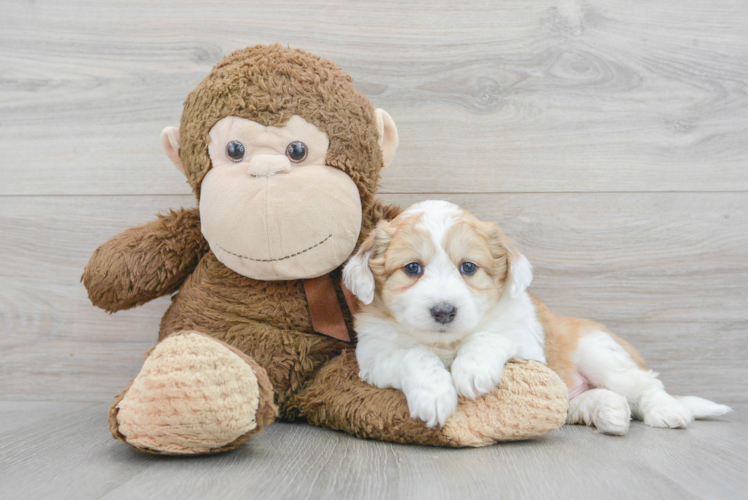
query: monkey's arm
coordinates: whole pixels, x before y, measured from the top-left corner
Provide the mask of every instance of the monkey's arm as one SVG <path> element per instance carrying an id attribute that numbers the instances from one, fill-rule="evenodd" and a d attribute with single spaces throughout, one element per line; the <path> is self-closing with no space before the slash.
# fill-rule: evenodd
<path id="1" fill-rule="evenodd" d="M 88 291 L 89 298 L 93 304 L 110 312 L 131 308 L 145 303 L 157 297 L 177 291 L 181 284 L 194 269 L 202 256 L 207 252 L 209 247 L 200 230 L 200 220 L 198 208 L 172 211 L 145 225 L 129 229 L 107 241 L 95 251 L 85 269 L 81 280 Z"/>

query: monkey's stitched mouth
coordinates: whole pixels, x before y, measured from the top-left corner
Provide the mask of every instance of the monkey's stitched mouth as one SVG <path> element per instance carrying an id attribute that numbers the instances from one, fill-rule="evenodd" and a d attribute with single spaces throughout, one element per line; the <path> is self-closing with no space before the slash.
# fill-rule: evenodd
<path id="1" fill-rule="evenodd" d="M 325 238 L 321 241 L 305 249 L 300 251 L 280 258 L 272 259 L 256 259 L 238 254 L 227 250 L 220 245 L 217 246 L 225 252 L 231 255 L 244 259 L 256 262 L 273 262 L 285 260 L 304 253 L 309 251 L 321 245 L 331 238 L 332 233 Z"/>

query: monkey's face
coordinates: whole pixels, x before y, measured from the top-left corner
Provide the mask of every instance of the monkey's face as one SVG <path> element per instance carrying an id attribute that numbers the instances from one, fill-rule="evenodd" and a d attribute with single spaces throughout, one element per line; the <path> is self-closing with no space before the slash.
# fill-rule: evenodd
<path id="1" fill-rule="evenodd" d="M 284 280 L 316 277 L 328 273 L 344 262 L 353 251 L 361 228 L 362 210 L 359 191 L 352 179 L 342 171 L 324 164 L 329 144 L 328 135 L 295 114 L 283 127 L 266 127 L 247 119 L 231 116 L 223 118 L 211 128 L 209 150 L 212 166 L 202 181 L 199 207 L 202 231 L 218 260 L 237 273 L 258 280 Z"/>
<path id="2" fill-rule="evenodd" d="M 343 264 L 371 226 L 376 204 L 374 197 L 382 170 L 393 159 L 398 143 L 397 129 L 388 113 L 374 107 L 354 86 L 352 78 L 331 62 L 305 52 L 276 45 L 260 45 L 236 51 L 219 62 L 186 98 L 179 128 L 167 127 L 162 134 L 162 144 L 171 161 L 186 177 L 199 200 L 202 231 L 217 259 L 238 274 L 261 280 L 293 280 L 322 276 Z"/>

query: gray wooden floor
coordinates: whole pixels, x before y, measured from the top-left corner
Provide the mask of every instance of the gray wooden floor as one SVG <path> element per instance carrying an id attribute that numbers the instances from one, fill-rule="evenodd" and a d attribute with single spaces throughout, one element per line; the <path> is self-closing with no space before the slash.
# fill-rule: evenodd
<path id="1" fill-rule="evenodd" d="M 733 413 L 716 421 L 702 421 L 685 430 L 652 429 L 635 422 L 627 437 L 608 437 L 582 426 L 566 426 L 541 439 L 484 448 L 461 450 L 420 447 L 361 440 L 345 434 L 302 424 L 273 424 L 250 443 L 228 454 L 196 458 L 161 457 L 140 453 L 112 439 L 103 424 L 108 406 L 100 403 L 25 403 L 0 403 L 0 496 L 3 500 L 38 498 L 71 499 L 95 498 L 264 499 L 450 499 L 473 498 L 603 499 L 660 498 L 699 499 L 747 498 L 748 462 L 745 451 L 748 440 L 748 405 L 742 405 Z"/>
<path id="2" fill-rule="evenodd" d="M 484 2 L 326 1 L 223 2 L 118 0 L 6 1 L 0 10 L 0 498 L 197 497 L 316 498 L 599 498 L 746 498 L 748 418 L 748 285 L 748 3 L 737 0 L 601 1 L 555 0 Z M 534 292 L 558 313 L 594 317 L 634 343 L 674 393 L 702 395 L 736 407 L 736 413 L 680 431 L 661 431 L 634 424 L 630 436 L 610 439 L 584 428 L 566 427 L 544 439 L 477 450 L 441 450 L 368 442 L 304 425 L 274 424 L 248 445 L 222 457 L 171 459 L 137 454 L 109 437 L 106 422 L 107 403 L 138 372 L 143 353 L 153 344 L 168 298 L 134 310 L 110 316 L 90 306 L 78 277 L 92 251 L 109 237 L 166 209 L 195 204 L 187 185 L 161 152 L 158 135 L 164 126 L 178 124 L 183 98 L 222 56 L 244 46 L 273 41 L 307 49 L 335 61 L 354 76 L 358 87 L 396 120 L 402 141 L 394 164 L 383 174 L 382 199 L 405 205 L 428 198 L 451 199 L 484 218 L 498 219 L 535 266 Z"/>

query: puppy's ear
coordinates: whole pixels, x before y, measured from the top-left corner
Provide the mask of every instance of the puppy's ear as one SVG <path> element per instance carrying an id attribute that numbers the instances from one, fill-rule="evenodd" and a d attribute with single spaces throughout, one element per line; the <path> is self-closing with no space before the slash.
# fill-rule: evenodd
<path id="1" fill-rule="evenodd" d="M 522 295 L 531 284 L 533 277 L 532 266 L 526 257 L 518 251 L 511 240 L 496 223 L 488 223 L 486 230 L 489 241 L 489 245 L 495 258 L 501 259 L 504 255 L 508 267 L 507 272 L 506 285 L 512 297 L 518 297 Z"/>
<path id="2" fill-rule="evenodd" d="M 509 260 L 510 292 L 513 297 L 520 297 L 529 287 L 533 279 L 533 273 L 531 264 L 527 258 L 522 254 L 508 247 Z"/>
<path id="3" fill-rule="evenodd" d="M 388 221 L 381 220 L 362 244 L 357 253 L 349 259 L 343 270 L 343 283 L 355 296 L 365 304 L 369 304 L 373 301 L 375 293 L 375 281 L 374 276 L 369 265 L 369 261 L 372 256 L 384 243 L 384 239 L 385 227 L 389 225 Z"/>

